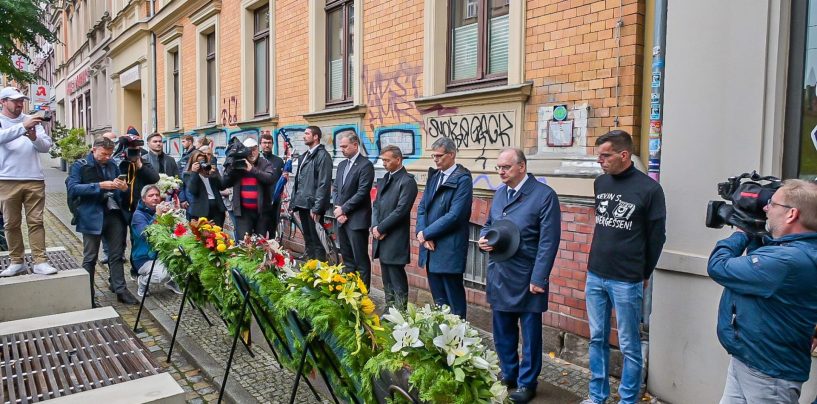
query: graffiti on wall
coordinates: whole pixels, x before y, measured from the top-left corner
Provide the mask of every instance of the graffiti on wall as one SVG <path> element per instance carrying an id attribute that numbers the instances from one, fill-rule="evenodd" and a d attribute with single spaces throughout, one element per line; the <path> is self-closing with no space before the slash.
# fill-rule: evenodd
<path id="1" fill-rule="evenodd" d="M 385 127 L 380 127 L 375 130 L 374 136 L 376 140 L 377 152 L 378 156 L 385 145 L 395 145 L 399 147 L 402 153 L 405 162 L 413 161 L 419 158 L 422 153 L 420 130 L 419 125 L 409 124 L 403 124 Z"/>
<path id="2" fill-rule="evenodd" d="M 222 103 L 221 118 L 221 122 L 223 126 L 232 126 L 237 124 L 238 120 L 238 97 L 234 96 L 223 98 Z"/>
<path id="3" fill-rule="evenodd" d="M 299 155 L 308 150 L 308 149 L 304 142 L 304 132 L 307 126 L 303 125 L 289 125 L 280 127 L 275 130 L 275 153 L 284 158 L 284 149 L 287 141 L 292 148 L 292 149 L 287 152 L 291 155 Z"/>
<path id="4" fill-rule="evenodd" d="M 401 64 L 396 71 L 386 73 L 364 66 L 362 79 L 366 89 L 368 111 L 367 112 L 370 132 L 374 132 L 376 127 L 383 126 L 387 119 L 403 123 L 414 123 L 422 127 L 423 123 L 421 114 L 416 108 L 412 100 L 420 96 L 419 79 L 422 73 L 422 67 L 409 64 Z"/>
<path id="5" fill-rule="evenodd" d="M 431 145 L 438 137 L 447 137 L 453 140 L 459 150 L 480 150 L 480 155 L 475 158 L 475 162 L 483 164 L 481 168 L 485 169 L 486 163 L 485 151 L 489 149 L 497 150 L 511 145 L 511 136 L 515 127 L 515 116 L 513 112 L 503 111 L 505 112 L 496 112 L 472 114 L 452 115 L 439 117 L 433 116 L 426 117 L 426 128 L 428 139 L 427 145 Z"/>

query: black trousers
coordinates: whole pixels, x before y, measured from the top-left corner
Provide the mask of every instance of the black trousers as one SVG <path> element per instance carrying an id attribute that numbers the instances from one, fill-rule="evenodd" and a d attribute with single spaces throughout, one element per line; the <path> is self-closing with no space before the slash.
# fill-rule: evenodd
<path id="1" fill-rule="evenodd" d="M 393 306 L 402 310 L 406 310 L 408 299 L 408 286 L 407 275 L 405 269 L 405 265 L 399 265 L 383 264 L 381 261 L 381 271 L 387 306 Z"/>
<path id="2" fill-rule="evenodd" d="M 270 239 L 277 237 L 277 229 L 279 224 L 280 216 L 280 210 L 281 204 L 280 200 L 272 206 L 271 210 L 267 210 L 262 213 L 266 218 L 266 232 Z"/>
<path id="3" fill-rule="evenodd" d="M 427 272 L 429 288 L 436 305 L 440 306 L 447 305 L 451 308 L 451 313 L 459 316 L 464 320 L 466 316 L 467 307 L 466 294 L 464 286 L 463 274 L 444 274 Z"/>
<path id="4" fill-rule="evenodd" d="M 346 272 L 356 271 L 369 289 L 371 281 L 371 264 L 368 251 L 369 241 L 369 233 L 368 229 L 354 230 L 345 225 L 338 225 L 338 236 L 340 251 Z"/>
<path id="5" fill-rule="evenodd" d="M 205 217 L 208 219 L 213 221 L 218 227 L 223 227 L 225 220 L 225 212 L 220 212 L 217 203 L 215 199 L 209 199 L 208 202 L 208 213 Z M 192 216 L 191 215 L 191 219 L 197 219 L 200 217 Z"/>
<path id="6" fill-rule="evenodd" d="M 255 210 L 242 210 L 240 216 L 236 216 L 236 230 L 238 241 L 242 240 L 245 234 L 253 235 L 254 234 L 262 235 L 266 234 L 267 228 L 267 222 L 270 218 L 268 216 L 260 214 Z"/>
<path id="7" fill-rule="evenodd" d="M 297 209 L 298 214 L 301 221 L 305 244 L 305 254 L 308 259 L 316 259 L 320 261 L 327 261 L 327 256 L 326 251 L 320 240 L 316 227 L 316 223 L 311 217 L 309 209 Z"/>
<path id="8" fill-rule="evenodd" d="M 127 291 L 124 276 L 124 263 L 123 256 L 125 248 L 125 238 L 128 231 L 124 218 L 117 212 L 107 212 L 103 218 L 102 231 L 100 235 L 87 234 L 83 234 L 83 258 L 82 267 L 90 274 L 90 282 L 91 294 L 92 300 L 94 295 L 94 277 L 101 240 L 106 240 L 109 247 L 109 253 L 110 285 L 116 294 Z"/>

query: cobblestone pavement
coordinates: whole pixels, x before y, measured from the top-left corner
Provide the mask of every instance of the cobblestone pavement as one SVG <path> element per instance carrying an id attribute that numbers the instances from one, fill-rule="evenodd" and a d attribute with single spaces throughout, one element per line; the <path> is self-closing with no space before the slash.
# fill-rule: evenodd
<path id="1" fill-rule="evenodd" d="M 181 297 L 160 286 L 151 285 L 151 294 L 146 305 L 152 311 L 152 316 L 143 314 L 139 324 L 146 331 L 138 335 L 185 390 L 190 403 L 216 402 L 221 381 L 220 374 L 215 382 L 202 370 L 202 365 L 190 363 L 181 353 L 177 344 L 170 364 L 165 362 L 170 336 L 163 327 L 150 317 L 169 319 L 175 321 Z M 253 399 L 259 402 L 288 402 L 293 376 L 289 371 L 280 369 L 272 356 L 257 346 L 264 343 L 260 335 L 254 335 L 254 359 L 241 346 L 237 348 L 230 376 Z M 589 370 L 549 356 L 545 354 L 536 403 L 578 403 L 588 392 Z M 205 308 L 208 317 L 214 324 L 210 327 L 201 314 L 190 306 L 186 305 L 179 331 L 179 337 L 192 344 L 205 353 L 213 363 L 223 366 L 228 358 L 231 339 L 215 311 Z M 46 223 L 48 246 L 65 246 L 69 252 L 80 261 L 82 256 L 81 236 L 73 231 L 70 221 L 71 215 L 66 204 L 65 190 L 56 187 L 48 189 Z M 98 264 L 95 282 L 101 305 L 112 305 L 128 324 L 133 324 L 139 306 L 126 306 L 118 303 L 107 287 L 108 268 Z M 303 383 L 296 399 L 297 403 L 317 402 Z M 378 307 L 382 307 L 384 297 L 382 291 L 374 289 L 371 294 Z M 135 282 L 126 276 L 128 287 L 132 292 L 136 290 Z M 617 380 L 611 378 L 611 391 L 615 392 L 619 386 Z M 47 170 L 57 172 L 46 175 L 57 176 L 56 184 L 62 174 L 54 170 Z M 492 334 L 482 331 L 483 336 L 492 342 Z M 226 390 L 231 391 L 231 381 Z"/>

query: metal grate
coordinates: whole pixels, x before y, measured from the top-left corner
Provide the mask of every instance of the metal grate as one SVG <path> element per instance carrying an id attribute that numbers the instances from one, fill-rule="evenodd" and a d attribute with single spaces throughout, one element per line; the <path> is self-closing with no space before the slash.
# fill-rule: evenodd
<path id="1" fill-rule="evenodd" d="M 140 340 L 122 323 L 120 317 L 0 336 L 0 381 L 2 385 L 0 400 L 4 403 L 25 403 L 42 401 L 141 378 L 159 373 L 157 364 Z"/>
<path id="2" fill-rule="evenodd" d="M 487 255 L 479 249 L 478 243 L 480 232 L 483 226 L 473 223 L 469 223 L 469 240 L 466 267 L 464 277 L 467 286 L 474 288 L 480 289 L 484 288 L 486 284 L 487 268 Z"/>
<path id="3" fill-rule="evenodd" d="M 65 250 L 54 250 L 52 251 L 46 251 L 46 257 L 49 263 L 59 271 L 82 268 L 73 257 Z M 0 257 L 0 271 L 6 269 L 11 263 L 9 255 L 4 255 Z M 24 260 L 30 269 L 33 264 L 33 260 L 30 253 L 26 253 L 24 256 Z"/>

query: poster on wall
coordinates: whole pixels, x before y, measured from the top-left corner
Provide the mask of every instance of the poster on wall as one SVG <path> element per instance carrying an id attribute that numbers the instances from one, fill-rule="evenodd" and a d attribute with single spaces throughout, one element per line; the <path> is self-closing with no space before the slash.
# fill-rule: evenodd
<path id="1" fill-rule="evenodd" d="M 548 129 L 547 145 L 551 147 L 571 147 L 573 144 L 573 120 L 558 121 L 554 120 L 549 122 Z"/>

